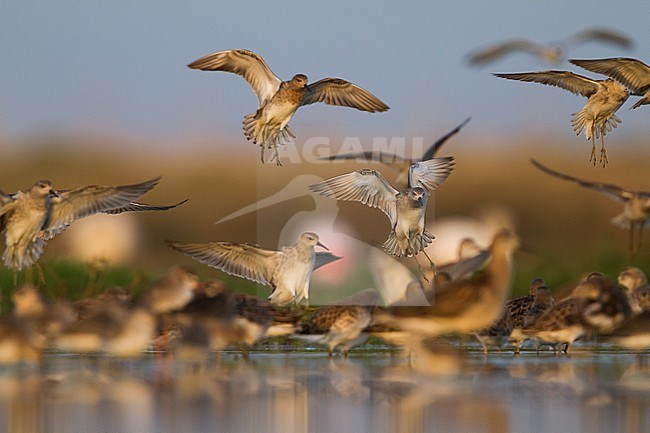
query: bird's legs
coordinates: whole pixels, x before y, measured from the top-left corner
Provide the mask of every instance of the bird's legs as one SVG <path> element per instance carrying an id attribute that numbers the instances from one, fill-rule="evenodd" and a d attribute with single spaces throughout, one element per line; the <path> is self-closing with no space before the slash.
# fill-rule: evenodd
<path id="1" fill-rule="evenodd" d="M 589 161 L 592 162 L 593 160 L 593 164 L 595 168 L 596 162 L 596 155 L 595 136 L 595 127 L 592 126 L 592 138 L 591 136 L 592 142 L 592 149 L 590 159 Z"/>
<path id="2" fill-rule="evenodd" d="M 269 162 L 273 162 L 275 160 L 277 165 L 280 166 L 282 166 L 280 159 L 278 148 L 277 144 L 272 146 L 273 150 L 273 155 Z"/>
<path id="3" fill-rule="evenodd" d="M 261 145 L 260 148 L 260 158 L 263 165 L 264 163 L 264 155 L 265 149 L 264 145 Z"/>
<path id="4" fill-rule="evenodd" d="M 419 271 L 422 276 L 422 278 L 426 283 L 430 283 L 430 281 L 426 276 L 424 269 L 421 265 L 418 259 L 417 260 L 417 255 L 415 255 L 413 256 L 415 260 Z"/>
<path id="5" fill-rule="evenodd" d="M 602 167 L 604 168 L 608 163 L 608 162 L 605 145 L 605 140 L 604 135 L 605 137 L 604 130 L 604 126 L 601 132 L 601 146 L 600 161 L 598 162 L 602 163 Z"/>
<path id="6" fill-rule="evenodd" d="M 45 279 L 44 272 L 42 268 L 38 262 L 37 263 L 36 261 L 35 266 L 38 276 L 40 285 L 45 285 Z"/>
<path id="7" fill-rule="evenodd" d="M 636 225 L 634 221 L 630 221 L 629 225 L 629 248 L 630 256 L 633 257 L 639 252 L 642 244 L 642 235 L 643 231 L 644 223 L 643 221 L 638 223 L 638 230 L 636 229 Z"/>
<path id="8" fill-rule="evenodd" d="M 430 257 L 429 257 L 424 248 L 421 250 L 429 262 L 430 266 L 430 269 L 433 271 L 435 271 L 435 264 Z"/>

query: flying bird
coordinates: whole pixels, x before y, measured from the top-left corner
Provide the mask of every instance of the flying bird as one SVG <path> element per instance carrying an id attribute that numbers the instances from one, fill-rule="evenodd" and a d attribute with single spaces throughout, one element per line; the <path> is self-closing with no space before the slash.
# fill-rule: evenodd
<path id="1" fill-rule="evenodd" d="M 383 247 L 386 252 L 397 257 L 408 257 L 418 255 L 435 237 L 425 229 L 425 214 L 429 192 L 434 190 L 452 173 L 454 162 L 454 157 L 440 157 L 412 164 L 409 170 L 409 187 L 400 192 L 391 186 L 389 182 L 376 170 L 363 169 L 331 178 L 310 186 L 311 190 L 326 197 L 347 201 L 357 201 L 373 208 L 378 208 L 387 215 L 391 223 L 391 232 Z"/>
<path id="2" fill-rule="evenodd" d="M 207 71 L 225 71 L 241 75 L 252 87 L 258 98 L 259 107 L 257 111 L 244 117 L 244 136 L 261 147 L 261 158 L 264 163 L 264 149 L 273 149 L 273 160 L 281 166 L 277 145 L 285 144 L 295 137 L 288 124 L 299 107 L 319 102 L 323 102 L 329 105 L 345 106 L 372 113 L 385 111 L 390 108 L 371 93 L 352 83 L 339 78 L 325 78 L 309 85 L 307 75 L 298 74 L 288 81 L 283 81 L 274 74 L 261 56 L 248 50 L 234 49 L 209 54 L 189 64 L 188 67 Z"/>
<path id="3" fill-rule="evenodd" d="M 393 169 L 399 172 L 398 176 L 395 182 L 401 187 L 407 185 L 410 166 L 415 163 L 427 160 L 434 158 L 446 142 L 460 131 L 472 118 L 467 118 L 461 124 L 438 139 L 428 148 L 421 158 L 406 158 L 395 154 L 391 154 L 380 151 L 368 151 L 360 153 L 338 155 L 334 155 L 321 159 L 328 160 L 351 160 L 377 162 L 384 164 Z"/>
<path id="4" fill-rule="evenodd" d="M 297 304 L 304 299 L 308 300 L 311 275 L 314 270 L 340 258 L 330 253 L 322 252 L 315 253 L 314 247 L 318 246 L 327 249 L 320 241 L 317 234 L 310 232 L 304 232 L 299 238 L 296 243 L 279 251 L 269 250 L 248 244 L 225 242 L 193 243 L 186 243 L 166 241 L 167 245 L 173 249 L 183 253 L 202 263 L 221 270 L 226 273 L 248 279 L 264 285 L 272 286 L 272 292 L 269 298 L 271 303 L 278 306 L 287 305 L 293 302 Z"/>
<path id="5" fill-rule="evenodd" d="M 522 52 L 527 53 L 538 58 L 548 64 L 556 64 L 564 59 L 567 48 L 591 41 L 604 42 L 624 48 L 630 48 L 633 44 L 631 39 L 626 36 L 614 31 L 602 28 L 588 28 L 574 34 L 559 42 L 546 44 L 526 39 L 512 39 L 496 43 L 472 52 L 467 56 L 467 62 L 473 66 L 482 66 L 500 59 L 512 53 Z"/>
<path id="6" fill-rule="evenodd" d="M 630 96 L 626 87 L 612 79 L 602 80 L 595 80 L 567 71 L 544 71 L 540 72 L 516 73 L 503 74 L 499 73 L 493 75 L 502 78 L 530 82 L 534 82 L 559 87 L 581 96 L 588 98 L 587 102 L 581 111 L 572 114 L 572 127 L 578 136 L 584 129 L 586 140 L 592 140 L 592 150 L 590 158 L 595 167 L 596 161 L 596 150 L 595 141 L 599 136 L 601 140 L 600 164 L 604 167 L 608 163 L 605 146 L 605 135 L 622 121 L 614 114 Z"/>
<path id="7" fill-rule="evenodd" d="M 644 105 L 650 104 L 650 66 L 639 60 L 630 58 L 609 58 L 607 59 L 584 60 L 572 59 L 570 62 L 587 70 L 608 76 L 624 85 L 632 95 L 643 97 L 631 107 L 634 109 Z"/>
<path id="8" fill-rule="evenodd" d="M 156 206 L 135 202 L 140 197 L 153 188 L 159 182 L 160 177 L 142 183 L 122 186 L 89 186 L 68 190 L 55 190 L 49 180 L 37 181 L 30 189 L 11 194 L 0 193 L 0 231 L 4 231 L 6 248 L 2 256 L 5 266 L 16 271 L 34 265 L 38 260 L 47 242 L 62 232 L 72 223 L 78 219 L 98 213 L 107 213 L 114 214 L 133 211 L 168 210 L 184 202 L 169 206 Z"/>
<path id="9" fill-rule="evenodd" d="M 612 219 L 612 223 L 620 228 L 629 230 L 629 251 L 632 256 L 636 254 L 640 249 L 642 241 L 642 234 L 644 226 L 646 226 L 650 220 L 650 192 L 628 190 L 613 184 L 584 180 L 551 170 L 535 160 L 531 158 L 531 163 L 538 168 L 546 173 L 558 178 L 573 182 L 583 187 L 595 190 L 604 194 L 612 199 L 623 203 L 624 208 L 622 213 Z"/>

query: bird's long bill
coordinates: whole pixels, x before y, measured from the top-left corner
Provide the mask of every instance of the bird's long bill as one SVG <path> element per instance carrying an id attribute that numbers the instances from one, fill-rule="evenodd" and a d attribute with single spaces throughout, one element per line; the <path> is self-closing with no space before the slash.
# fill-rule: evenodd
<path id="1" fill-rule="evenodd" d="M 325 250 L 329 251 L 329 248 L 328 248 L 323 244 L 320 242 L 319 243 L 318 241 L 317 246 L 319 246 L 325 249 Z"/>

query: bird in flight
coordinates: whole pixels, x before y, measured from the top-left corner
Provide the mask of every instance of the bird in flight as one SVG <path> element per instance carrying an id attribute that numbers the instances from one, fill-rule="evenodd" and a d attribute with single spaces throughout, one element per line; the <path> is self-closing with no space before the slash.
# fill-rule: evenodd
<path id="1" fill-rule="evenodd" d="M 632 257 L 640 250 L 642 242 L 642 234 L 644 226 L 650 222 L 650 192 L 628 190 L 616 185 L 606 183 L 590 181 L 581 179 L 557 172 L 546 167 L 532 158 L 531 163 L 540 170 L 555 177 L 575 183 L 583 187 L 595 190 L 604 194 L 609 198 L 623 203 L 624 208 L 622 213 L 612 219 L 612 223 L 621 228 L 629 230 L 629 250 Z"/>
<path id="2" fill-rule="evenodd" d="M 569 47 L 585 43 L 590 41 L 603 42 L 624 48 L 630 48 L 633 44 L 632 40 L 626 36 L 614 31 L 602 28 L 588 28 L 574 34 L 559 42 L 546 44 L 526 39 L 511 39 L 496 43 L 483 48 L 478 49 L 469 53 L 467 57 L 467 62 L 472 66 L 482 66 L 496 61 L 510 54 L 520 52 L 527 53 L 538 58 L 548 64 L 557 64 L 565 58 L 566 52 Z"/>
<path id="3" fill-rule="evenodd" d="M 290 81 L 283 81 L 274 74 L 261 56 L 251 51 L 243 49 L 234 49 L 209 54 L 189 64 L 188 68 L 209 71 L 225 71 L 241 75 L 252 87 L 258 98 L 259 107 L 256 112 L 245 116 L 243 123 L 245 137 L 261 147 L 261 158 L 263 163 L 265 149 L 273 149 L 273 156 L 271 160 L 281 165 L 277 146 L 290 142 L 295 136 L 288 124 L 299 107 L 319 102 L 323 102 L 329 105 L 345 106 L 372 113 L 385 111 L 390 108 L 374 95 L 350 82 L 339 78 L 325 78 L 308 85 L 308 78 L 303 74 L 296 74 Z"/>
<path id="4" fill-rule="evenodd" d="M 123 212 L 161 210 L 166 210 L 176 207 L 184 202 L 169 206 L 157 206 L 134 202 L 140 197 L 156 186 L 161 178 L 157 178 L 142 183 L 122 186 L 87 186 L 69 190 L 55 190 L 49 180 L 42 180 L 35 183 L 30 189 L 11 194 L 5 194 L 0 191 L 0 232 L 4 232 L 6 247 L 2 257 L 5 265 L 16 272 L 36 264 L 47 242 L 62 232 L 73 222 L 81 218 L 98 213 L 118 214 Z"/>
<path id="5" fill-rule="evenodd" d="M 265 285 L 270 285 L 273 289 L 269 299 L 272 304 L 280 306 L 287 305 L 293 302 L 298 304 L 304 299 L 308 300 L 310 281 L 313 270 L 340 258 L 328 252 L 315 252 L 314 247 L 318 246 L 327 249 L 320 241 L 317 234 L 310 232 L 304 232 L 292 246 L 284 247 L 279 251 L 263 249 L 257 246 L 242 243 L 220 242 L 196 243 L 188 243 L 165 241 L 169 247 L 185 254 L 200 262 L 229 274 L 241 277 Z"/>
<path id="6" fill-rule="evenodd" d="M 567 71 L 543 71 L 541 72 L 515 73 L 497 73 L 492 75 L 502 78 L 527 82 L 534 82 L 559 87 L 581 96 L 588 98 L 587 102 L 581 111 L 572 114 L 572 127 L 578 136 L 584 129 L 586 140 L 592 140 L 592 149 L 590 160 L 596 166 L 596 148 L 595 141 L 599 136 L 601 140 L 600 162 L 604 168 L 608 162 L 605 146 L 605 135 L 622 121 L 614 114 L 630 96 L 626 87 L 612 79 L 602 80 L 595 80 Z"/>
<path id="7" fill-rule="evenodd" d="M 430 146 L 421 158 L 405 158 L 395 154 L 390 154 L 380 151 L 369 151 L 360 153 L 337 155 L 330 156 L 321 159 L 328 160 L 351 160 L 377 162 L 384 164 L 394 169 L 399 172 L 398 176 L 395 183 L 401 187 L 407 186 L 410 166 L 415 163 L 431 159 L 436 156 L 439 151 L 448 140 L 459 132 L 472 118 L 467 118 L 461 124 L 438 139 Z"/>
<path id="8" fill-rule="evenodd" d="M 425 217 L 427 201 L 430 192 L 436 189 L 453 171 L 454 157 L 438 157 L 429 160 L 415 163 L 410 166 L 408 188 L 398 191 L 376 170 L 363 169 L 331 178 L 310 186 L 310 190 L 327 197 L 339 200 L 360 202 L 372 208 L 378 208 L 387 215 L 391 223 L 391 232 L 383 247 L 386 252 L 397 257 L 407 257 L 416 256 L 421 250 L 428 257 L 424 249 L 435 237 L 425 229 Z M 429 258 L 432 268 L 434 263 Z"/>
<path id="9" fill-rule="evenodd" d="M 630 58 L 610 58 L 606 59 L 582 60 L 576 59 L 570 60 L 570 62 L 587 70 L 608 76 L 619 82 L 628 88 L 630 94 L 643 97 L 631 107 L 634 109 L 644 105 L 650 104 L 650 66 L 639 60 Z"/>

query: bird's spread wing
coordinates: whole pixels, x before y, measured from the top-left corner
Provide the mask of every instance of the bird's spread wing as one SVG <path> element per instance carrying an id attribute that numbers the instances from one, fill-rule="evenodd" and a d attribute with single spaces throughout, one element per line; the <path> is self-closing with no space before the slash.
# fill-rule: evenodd
<path id="1" fill-rule="evenodd" d="M 167 245 L 173 249 L 181 252 L 204 264 L 221 270 L 226 273 L 248 279 L 266 285 L 270 285 L 275 270 L 279 262 L 280 257 L 278 251 L 265 250 L 255 246 L 244 244 L 225 242 L 195 243 L 185 243 L 166 241 Z"/>
<path id="2" fill-rule="evenodd" d="M 11 195 L 6 194 L 0 190 L 0 233 L 4 230 L 6 223 L 7 218 L 6 215 L 14 206 L 10 205 L 15 202 Z"/>
<path id="3" fill-rule="evenodd" d="M 172 209 L 183 204 L 189 200 L 186 199 L 172 205 L 151 205 L 142 203 L 134 202 L 130 203 L 124 207 L 111 209 L 102 212 L 104 213 L 111 214 L 119 214 L 125 212 L 157 211 L 162 211 Z"/>
<path id="4" fill-rule="evenodd" d="M 188 67 L 195 69 L 199 69 L 209 71 L 225 71 L 234 73 L 243 77 L 251 86 L 258 97 L 260 107 L 276 93 L 279 88 L 282 81 L 273 73 L 265 62 L 262 57 L 250 51 L 242 49 L 233 49 L 214 53 L 203 57 L 189 64 Z"/>
<path id="5" fill-rule="evenodd" d="M 529 82 L 534 82 L 559 87 L 578 95 L 589 97 L 597 92 L 599 88 L 598 82 L 583 76 L 567 71 L 544 71 L 540 72 L 516 73 L 498 73 L 492 74 L 498 77 L 508 79 Z"/>
<path id="6" fill-rule="evenodd" d="M 149 181 L 137 184 L 121 186 L 90 186 L 64 191 L 58 191 L 58 197 L 52 198 L 51 213 L 41 235 L 43 239 L 48 240 L 65 230 L 73 221 L 97 213 L 123 208 L 127 206 L 153 188 L 159 182 L 160 178 L 156 178 Z"/>
<path id="7" fill-rule="evenodd" d="M 646 92 L 650 87 L 650 66 L 638 60 L 630 58 L 610 58 L 606 59 L 587 60 L 577 59 L 572 59 L 570 62 L 587 70 L 608 76 L 618 81 L 630 89 L 633 93 L 642 94 Z"/>
<path id="8" fill-rule="evenodd" d="M 418 186 L 430 191 L 435 190 L 452 172 L 454 165 L 454 157 L 437 157 L 424 161 L 415 163 L 410 166 L 409 173 L 409 186 L 414 187 Z"/>
<path id="9" fill-rule="evenodd" d="M 550 175 L 569 181 L 576 183 L 583 187 L 593 189 L 603 193 L 615 200 L 624 202 L 632 198 L 634 194 L 616 185 L 604 183 L 587 181 L 557 172 L 546 167 L 534 159 L 531 159 L 531 163 L 539 169 Z"/>
<path id="10" fill-rule="evenodd" d="M 514 39 L 489 46 L 470 53 L 467 58 L 468 63 L 475 66 L 483 65 L 494 61 L 510 53 L 517 52 L 527 52 L 535 54 L 543 51 L 544 46 L 532 41 L 521 39 Z"/>
<path id="11" fill-rule="evenodd" d="M 342 258 L 340 257 L 328 252 L 315 252 L 315 264 L 313 269 L 315 270 L 321 267 L 338 260 Z"/>
<path id="12" fill-rule="evenodd" d="M 401 163 L 405 161 L 401 156 L 393 154 L 388 154 L 383 152 L 377 151 L 367 151 L 359 153 L 353 154 L 333 155 L 326 157 L 320 159 L 327 160 L 354 160 L 368 162 L 376 162 L 389 164 L 394 163 Z"/>
<path id="13" fill-rule="evenodd" d="M 330 198 L 334 198 L 338 200 L 353 201 L 357 201 L 374 208 L 378 208 L 384 212 L 389 218 L 393 226 L 397 218 L 397 212 L 396 197 L 399 192 L 392 187 L 380 173 L 375 170 L 363 169 L 354 172 L 334 177 L 310 186 L 310 190 Z"/>
<path id="14" fill-rule="evenodd" d="M 452 130 L 443 136 L 433 143 L 431 147 L 426 151 L 421 160 L 427 160 L 433 158 L 447 141 L 449 139 L 458 133 L 472 118 L 468 118 L 462 122 L 462 123 Z"/>
<path id="15" fill-rule="evenodd" d="M 603 28 L 593 27 L 575 33 L 566 39 L 567 43 L 574 45 L 591 41 L 605 42 L 625 48 L 631 48 L 634 42 L 627 36 L 615 31 Z"/>
<path id="16" fill-rule="evenodd" d="M 369 112 L 382 112 L 388 110 L 388 106 L 371 93 L 345 80 L 337 78 L 325 78 L 307 86 L 306 87 L 301 105 L 307 105 L 319 102 L 323 102 L 329 105 L 334 105 L 350 107 Z"/>

